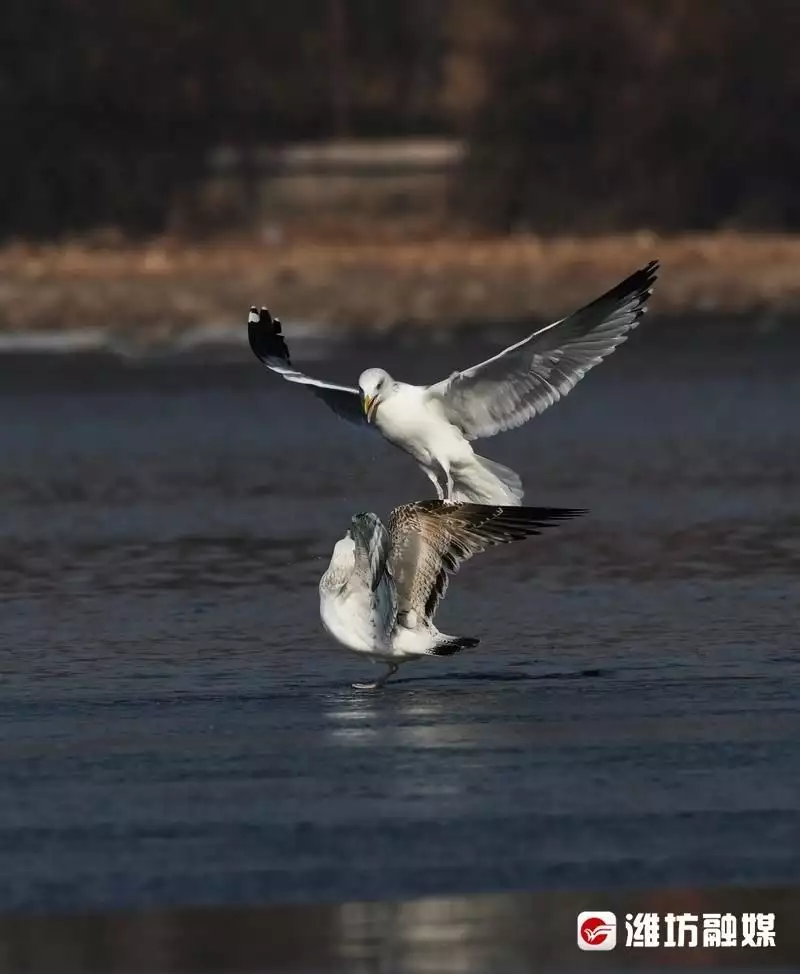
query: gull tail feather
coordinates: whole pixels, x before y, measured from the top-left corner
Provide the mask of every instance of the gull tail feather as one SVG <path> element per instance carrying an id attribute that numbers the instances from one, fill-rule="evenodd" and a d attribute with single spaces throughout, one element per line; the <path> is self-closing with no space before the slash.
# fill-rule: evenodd
<path id="1" fill-rule="evenodd" d="M 458 637 L 439 633 L 434 644 L 428 651 L 428 655 L 443 656 L 449 656 L 454 655 L 464 650 L 472 648 L 480 643 L 480 639 L 473 637 Z"/>
<path id="2" fill-rule="evenodd" d="M 520 478 L 515 471 L 496 462 L 475 454 L 468 461 L 452 465 L 451 470 L 453 485 L 452 495 L 449 499 L 454 502 L 466 502 L 504 506 L 520 506 L 524 493 Z"/>

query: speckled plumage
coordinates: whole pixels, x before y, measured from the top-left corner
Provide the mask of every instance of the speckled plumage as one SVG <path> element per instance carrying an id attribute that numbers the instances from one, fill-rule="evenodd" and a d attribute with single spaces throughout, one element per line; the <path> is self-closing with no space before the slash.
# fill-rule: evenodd
<path id="1" fill-rule="evenodd" d="M 398 593 L 398 612 L 413 611 L 418 618 L 431 620 L 449 585 L 449 576 L 457 571 L 461 563 L 492 546 L 520 540 L 541 533 L 542 529 L 564 519 L 574 517 L 585 512 L 566 509 L 550 508 L 490 506 L 468 503 L 449 504 L 431 500 L 411 503 L 394 509 L 389 520 L 389 535 L 391 542 L 388 564 Z"/>
<path id="2" fill-rule="evenodd" d="M 427 655 L 448 655 L 477 644 L 478 638 L 450 636 L 439 632 L 433 621 L 438 605 L 448 589 L 449 578 L 465 560 L 491 546 L 516 541 L 541 533 L 541 529 L 585 512 L 572 509 L 494 506 L 427 500 L 404 505 L 393 510 L 387 527 L 372 513 L 355 515 L 345 538 L 336 543 L 329 567 L 320 581 L 320 608 L 323 625 L 343 646 L 388 663 L 390 676 L 402 661 Z"/>

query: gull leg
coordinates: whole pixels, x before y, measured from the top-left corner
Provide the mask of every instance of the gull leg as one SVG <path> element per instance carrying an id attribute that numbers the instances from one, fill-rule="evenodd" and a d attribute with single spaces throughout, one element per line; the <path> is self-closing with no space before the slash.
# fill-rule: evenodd
<path id="1" fill-rule="evenodd" d="M 425 473 L 434 485 L 439 500 L 443 500 L 444 496 L 443 489 L 439 480 L 439 479 L 432 469 L 425 469 Z"/>
<path id="2" fill-rule="evenodd" d="M 453 490 L 453 480 L 448 466 L 443 465 L 439 460 L 433 459 L 433 472 L 426 471 L 436 487 L 438 499 L 442 501 L 451 501 Z"/>
<path id="3" fill-rule="evenodd" d="M 375 681 L 368 683 L 353 683 L 351 687 L 361 690 L 372 690 L 381 688 L 392 675 L 399 669 L 399 665 L 395 663 L 386 663 L 387 668 L 387 673 L 382 677 Z"/>
<path id="4" fill-rule="evenodd" d="M 451 502 L 453 494 L 453 479 L 450 470 L 449 462 L 446 466 L 440 462 L 439 467 L 440 475 L 442 484 L 440 498 L 447 502 Z"/>
<path id="5" fill-rule="evenodd" d="M 453 494 L 453 479 L 449 469 L 449 467 L 446 471 L 446 492 L 445 499 L 452 502 Z"/>

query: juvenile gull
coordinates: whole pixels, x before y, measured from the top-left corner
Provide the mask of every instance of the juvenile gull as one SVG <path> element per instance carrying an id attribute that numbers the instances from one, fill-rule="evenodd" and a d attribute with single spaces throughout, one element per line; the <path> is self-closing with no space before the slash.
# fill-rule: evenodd
<path id="1" fill-rule="evenodd" d="M 491 546 L 520 540 L 540 533 L 543 528 L 586 512 L 578 510 L 542 507 L 504 507 L 427 500 L 396 507 L 390 516 L 388 530 L 375 513 L 355 514 L 346 535 L 335 544 L 329 566 L 319 582 L 321 621 L 330 635 L 348 649 L 385 663 L 388 673 L 372 683 L 352 684 L 356 689 L 374 689 L 383 685 L 397 670 L 401 663 L 427 656 L 448 656 L 479 644 L 478 638 L 452 636 L 439 632 L 433 621 L 439 603 L 446 593 L 450 576 L 467 559 Z"/>
<path id="2" fill-rule="evenodd" d="M 383 369 L 369 368 L 360 375 L 357 388 L 329 383 L 309 377 L 293 367 L 279 321 L 265 308 L 250 310 L 248 329 L 250 347 L 263 364 L 289 381 L 306 386 L 340 416 L 361 426 L 373 425 L 389 441 L 412 456 L 434 484 L 440 500 L 519 506 L 524 493 L 519 476 L 512 470 L 476 454 L 469 441 L 520 426 L 565 396 L 588 371 L 620 345 L 644 314 L 658 271 L 658 261 L 652 261 L 584 308 L 541 329 L 489 359 L 428 387 L 398 382 Z"/>

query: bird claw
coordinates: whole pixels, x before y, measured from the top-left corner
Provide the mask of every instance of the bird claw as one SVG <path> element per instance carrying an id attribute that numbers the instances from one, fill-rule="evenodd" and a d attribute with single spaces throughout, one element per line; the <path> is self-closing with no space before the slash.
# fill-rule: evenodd
<path id="1" fill-rule="evenodd" d="M 398 665 L 394 663 L 385 663 L 388 669 L 385 675 L 378 680 L 368 683 L 355 683 L 351 684 L 352 688 L 362 690 L 373 690 L 381 688 L 390 677 L 398 671 Z"/>

